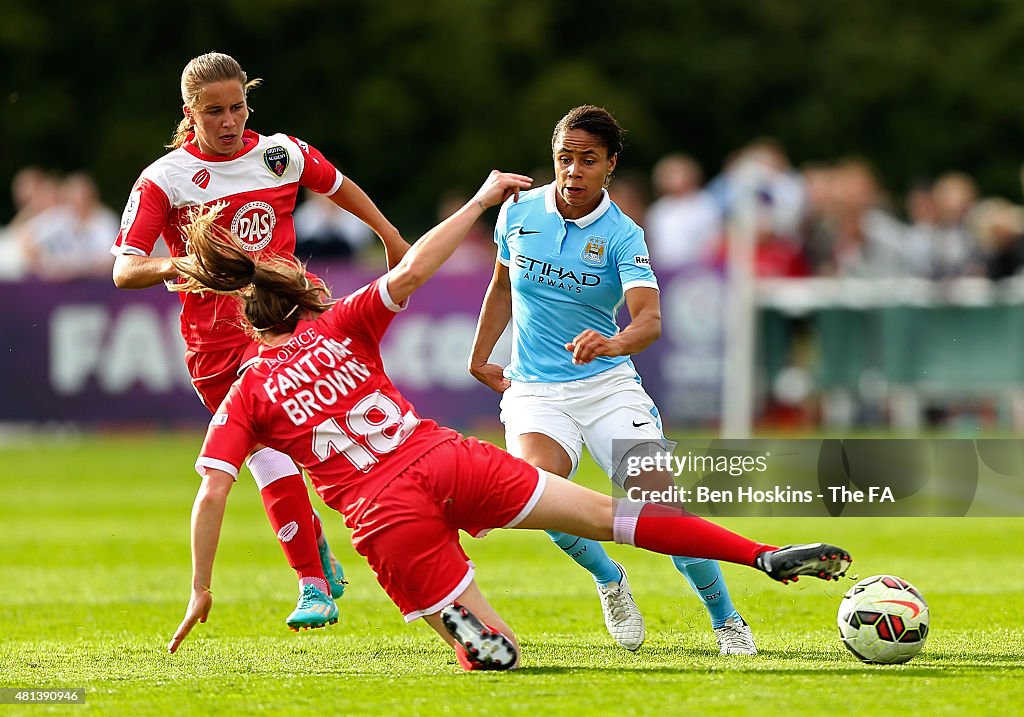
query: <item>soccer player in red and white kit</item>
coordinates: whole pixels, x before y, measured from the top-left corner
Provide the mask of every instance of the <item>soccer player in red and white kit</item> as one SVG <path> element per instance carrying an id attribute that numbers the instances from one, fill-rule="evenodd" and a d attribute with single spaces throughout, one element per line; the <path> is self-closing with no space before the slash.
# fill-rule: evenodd
<path id="1" fill-rule="evenodd" d="M 291 257 L 296 244 L 292 216 L 300 186 L 329 196 L 332 201 L 364 221 L 383 239 L 391 268 L 409 247 L 364 192 L 311 145 L 285 134 L 264 136 L 247 129 L 247 91 L 256 85 L 231 56 L 210 52 L 189 61 L 181 76 L 183 116 L 168 152 L 144 170 L 132 189 L 112 251 L 116 256 L 112 277 L 119 288 L 139 289 L 181 278 L 172 257 L 186 257 L 186 240 L 182 229 L 194 207 L 220 203 L 223 226 L 235 235 L 243 248 L 254 255 Z M 248 461 L 269 518 L 290 565 L 299 574 L 300 602 L 285 622 L 293 629 L 319 627 L 337 621 L 338 609 L 331 597 L 341 597 L 345 584 L 341 568 L 331 553 L 318 518 L 312 510 L 305 482 L 292 460 L 271 448 L 257 449 Z M 244 330 L 236 301 L 211 294 L 182 294 L 181 328 L 187 347 L 185 358 L 194 388 L 211 413 L 216 409 L 241 371 L 255 358 L 256 345 Z M 172 259 L 149 256 L 162 235 Z"/>
<path id="2" fill-rule="evenodd" d="M 459 529 L 478 537 L 495 528 L 555 529 L 599 540 L 613 540 L 660 552 L 724 560 L 755 567 L 784 582 L 808 574 L 827 579 L 843 575 L 851 561 L 845 550 L 821 543 L 779 548 L 749 540 L 672 506 L 614 500 L 537 468 L 495 447 L 421 418 L 385 375 L 378 343 L 410 295 L 437 271 L 485 209 L 531 185 L 529 177 L 494 171 L 469 203 L 421 238 L 388 274 L 331 306 L 320 287 L 309 283 L 301 265 L 254 261 L 217 222 L 215 209 L 197 217 L 187 230 L 195 262 L 175 262 L 189 278 L 178 290 L 238 292 L 247 321 L 263 342 L 259 360 L 236 382 L 213 417 L 196 467 L 203 478 L 192 513 L 193 583 L 187 613 L 167 648 L 174 653 L 196 623 L 206 621 L 212 604 L 210 591 L 213 564 L 228 494 L 245 457 L 258 442 L 294 456 L 309 473 L 324 502 L 344 515 L 357 551 L 366 557 L 385 590 L 408 621 L 423 617 L 454 649 L 464 669 L 506 669 L 518 663 L 519 648 L 514 635 L 485 599 L 474 582 L 474 570 L 459 542 Z"/>

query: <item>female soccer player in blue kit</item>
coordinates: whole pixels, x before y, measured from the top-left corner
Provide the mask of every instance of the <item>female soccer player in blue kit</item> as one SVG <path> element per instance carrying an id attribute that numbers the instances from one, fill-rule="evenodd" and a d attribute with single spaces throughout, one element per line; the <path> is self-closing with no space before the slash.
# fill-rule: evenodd
<path id="1" fill-rule="evenodd" d="M 604 471 L 624 489 L 631 485 L 618 470 L 622 451 L 613 449 L 613 440 L 640 450 L 664 450 L 667 446 L 657 408 L 644 389 L 630 358 L 659 338 L 661 327 L 659 291 L 642 230 L 610 200 L 606 187 L 622 152 L 624 131 L 606 109 L 587 105 L 573 109 L 555 125 L 552 141 L 555 181 L 503 204 L 494 230 L 499 256 L 481 310 L 469 365 L 473 377 L 502 394 L 501 411 L 508 451 L 542 469 L 569 478 L 577 469 L 584 443 Z M 608 631 L 621 646 L 636 651 L 645 639 L 645 622 L 631 595 L 624 568 L 609 557 L 599 542 L 550 531 L 551 540 L 595 577 Z M 751 631 L 734 607 L 717 562 L 678 556 L 671 558 L 706 606 L 722 654 L 757 654 Z M 513 328 L 513 350 L 511 364 L 505 368 L 489 363 L 490 353 L 511 319 Z M 632 319 L 621 332 L 614 318 L 624 300 Z M 638 477 L 646 486 L 671 484 L 671 475 Z"/>

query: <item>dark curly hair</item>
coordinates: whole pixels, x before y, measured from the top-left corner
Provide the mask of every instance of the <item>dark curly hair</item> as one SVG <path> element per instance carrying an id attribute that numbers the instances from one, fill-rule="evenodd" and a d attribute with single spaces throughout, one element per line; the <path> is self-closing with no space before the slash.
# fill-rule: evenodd
<path id="1" fill-rule="evenodd" d="M 625 131 L 608 110 L 592 105 L 582 105 L 571 110 L 555 125 L 551 141 L 552 151 L 555 151 L 559 135 L 563 132 L 577 129 L 585 131 L 599 138 L 608 151 L 609 158 L 615 157 L 621 153 L 624 147 Z"/>

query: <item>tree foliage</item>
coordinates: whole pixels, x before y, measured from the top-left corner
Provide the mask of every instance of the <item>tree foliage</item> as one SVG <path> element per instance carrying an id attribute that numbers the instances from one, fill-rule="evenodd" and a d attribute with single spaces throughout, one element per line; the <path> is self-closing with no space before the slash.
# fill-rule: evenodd
<path id="1" fill-rule="evenodd" d="M 896 4 L 874 0 L 805 3 L 788 0 L 653 0 L 562 3 L 539 0 L 375 0 L 240 0 L 166 3 L 5 0 L 0 10 L 0 64 L 3 68 L 0 123 L 8 147 L 0 181 L 30 163 L 62 171 L 85 169 L 96 175 L 107 202 L 119 207 L 140 170 L 159 155 L 180 114 L 179 71 L 191 56 L 214 48 L 230 53 L 266 84 L 253 93 L 250 126 L 262 132 L 287 131 L 315 144 L 362 184 L 389 214 L 419 230 L 432 221 L 438 196 L 454 187 L 472 189 L 490 167 L 548 172 L 550 128 L 569 107 L 586 101 L 610 107 L 630 132 L 623 165 L 644 171 L 668 150 L 690 151 L 713 173 L 730 151 L 758 135 L 779 137 L 797 163 L 857 153 L 876 163 L 891 189 L 901 190 L 914 178 L 956 168 L 977 175 L 984 191 L 1017 198 L 1024 88 L 1024 5 L 1008 0 L 910 0 Z M 9 197 L 3 196 L 2 217 L 10 211 Z"/>

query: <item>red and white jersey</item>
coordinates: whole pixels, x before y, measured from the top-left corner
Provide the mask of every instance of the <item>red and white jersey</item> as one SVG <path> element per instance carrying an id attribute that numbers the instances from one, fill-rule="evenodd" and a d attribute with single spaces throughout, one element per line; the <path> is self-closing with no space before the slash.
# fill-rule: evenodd
<path id="1" fill-rule="evenodd" d="M 407 467 L 440 443 L 459 437 L 456 432 L 418 417 L 411 403 L 402 396 L 385 373 L 378 343 L 395 314 L 402 309 L 388 295 L 386 278 L 382 277 L 338 302 L 315 321 L 300 321 L 291 339 L 282 345 L 262 348 L 261 358 L 235 383 L 211 421 L 196 469 L 216 468 L 237 477 L 239 468 L 257 443 L 269 446 L 290 456 L 308 471 L 318 492 L 326 503 L 350 517 Z"/>
<path id="2" fill-rule="evenodd" d="M 111 252 L 116 254 L 150 255 L 161 234 L 173 257 L 187 253 L 182 228 L 188 221 L 191 207 L 224 202 L 220 223 L 239 238 L 244 249 L 255 254 L 292 257 L 296 245 L 292 216 L 300 186 L 324 194 L 334 194 L 342 184 L 343 176 L 319 151 L 304 142 L 284 134 L 264 136 L 245 129 L 242 149 L 234 155 L 227 157 L 204 155 L 189 137 L 182 146 L 169 152 L 145 169 L 134 186 L 123 213 L 119 232 Z M 190 350 L 219 350 L 249 341 L 242 330 L 237 300 L 214 294 L 182 294 L 182 333 Z"/>

